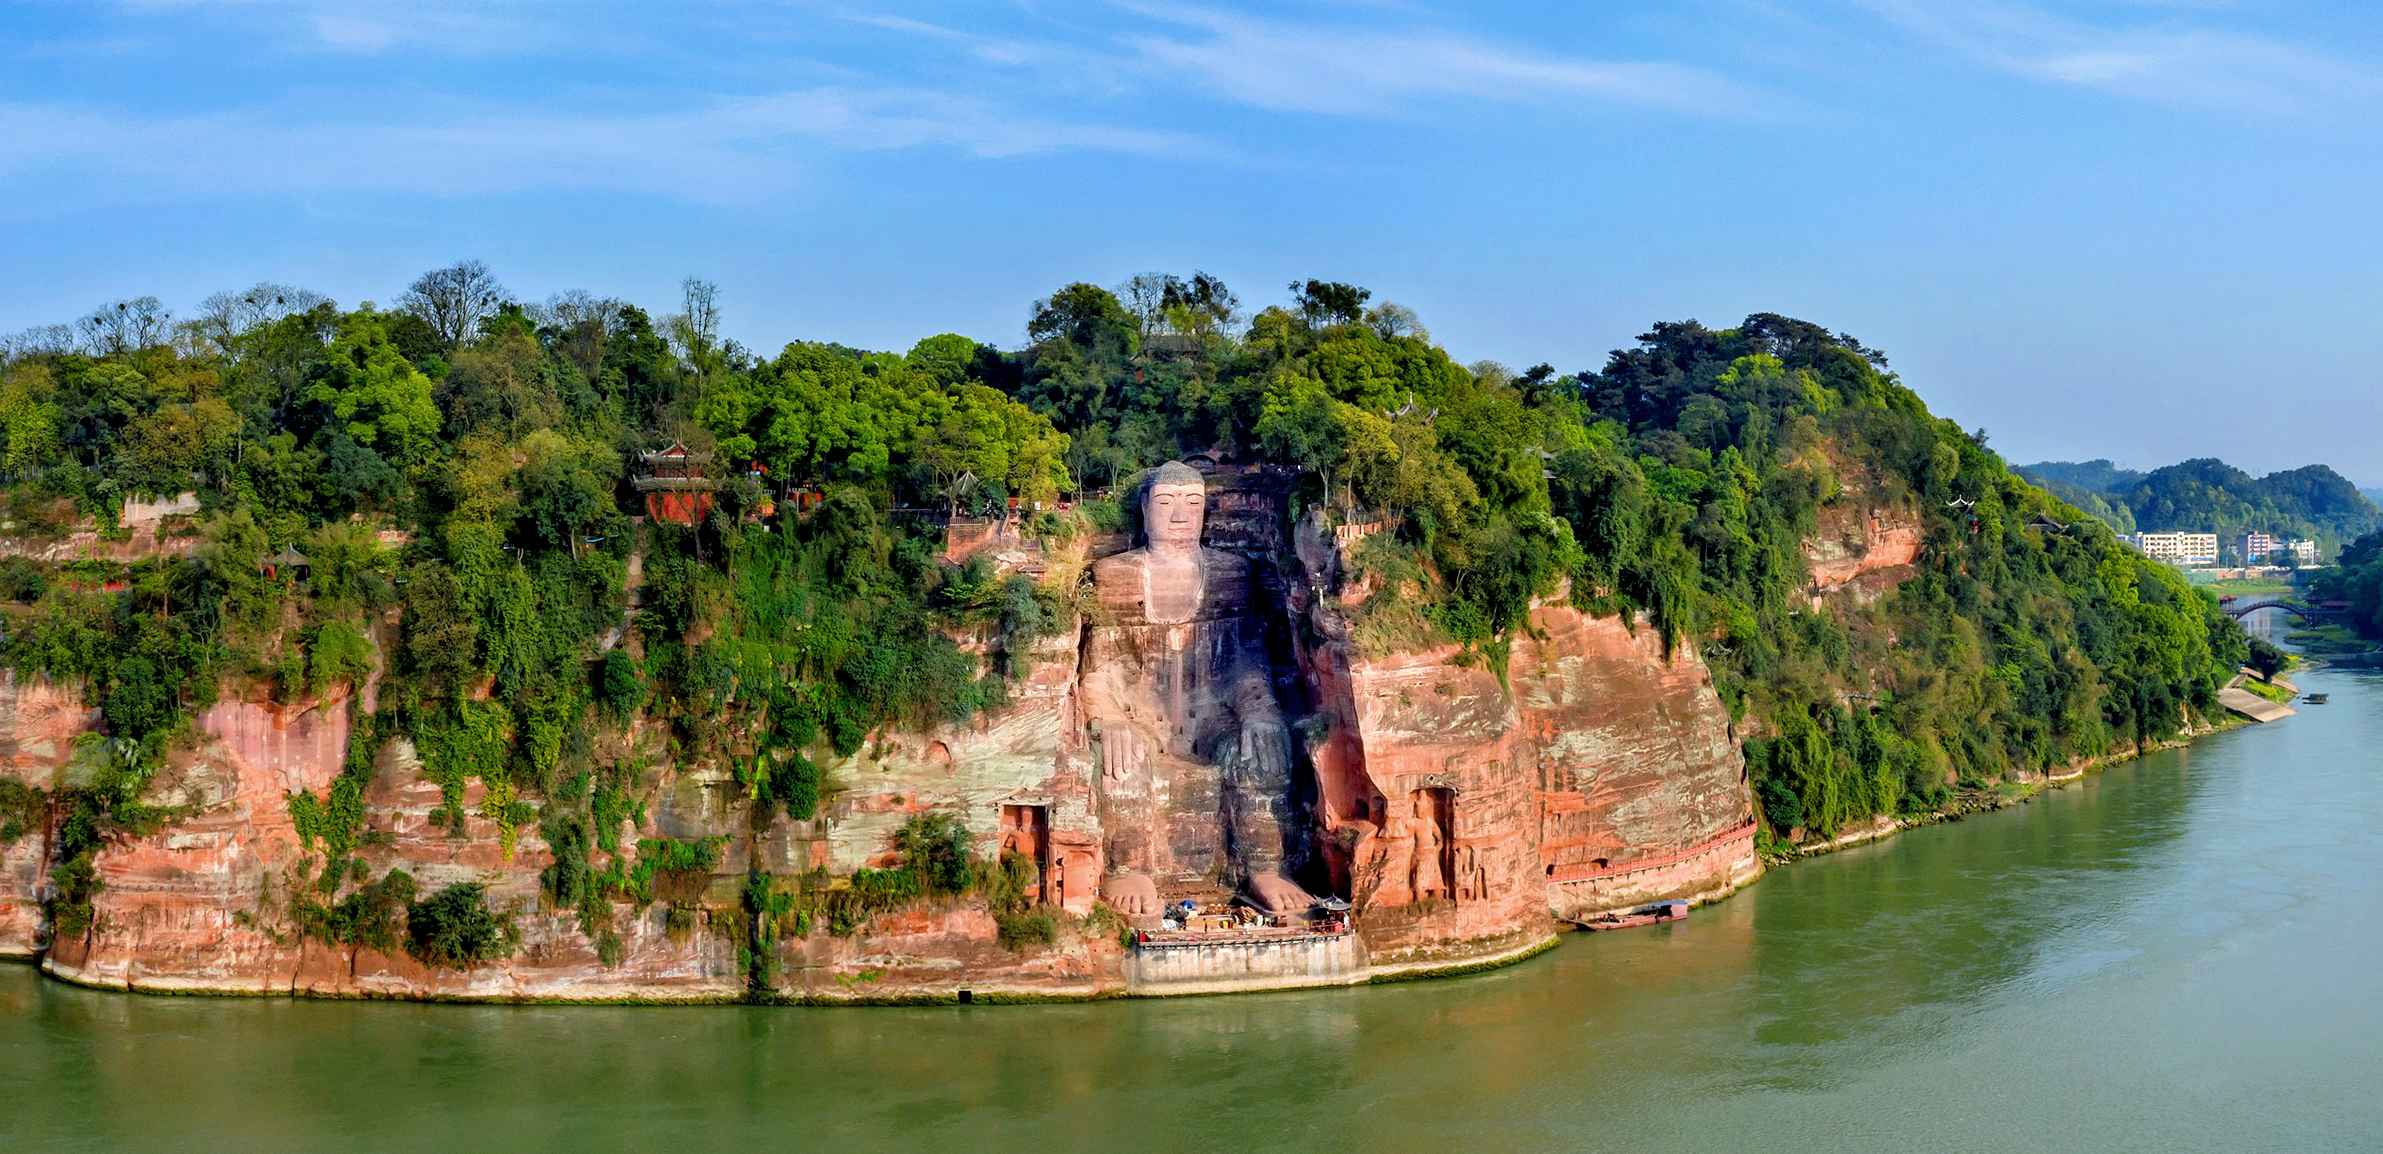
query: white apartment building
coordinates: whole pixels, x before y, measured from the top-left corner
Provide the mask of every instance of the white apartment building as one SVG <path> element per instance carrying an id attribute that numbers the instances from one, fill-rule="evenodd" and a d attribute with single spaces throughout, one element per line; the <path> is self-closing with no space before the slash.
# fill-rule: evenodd
<path id="1" fill-rule="evenodd" d="M 2315 567 L 2320 565 L 2318 547 L 2316 541 L 2303 539 L 2292 539 L 2286 546 L 2290 552 L 2292 564 L 2296 567 Z"/>
<path id="2" fill-rule="evenodd" d="M 2180 567 L 2214 566 L 2218 561 L 2218 541 L 2215 532 L 2170 531 L 2166 532 L 2147 532 L 2130 535 L 2126 538 L 2149 557 Z"/>

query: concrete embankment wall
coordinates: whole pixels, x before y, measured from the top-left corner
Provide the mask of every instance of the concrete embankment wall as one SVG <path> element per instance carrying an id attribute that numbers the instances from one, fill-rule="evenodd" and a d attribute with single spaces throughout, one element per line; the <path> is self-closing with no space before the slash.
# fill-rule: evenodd
<path id="1" fill-rule="evenodd" d="M 1345 934 L 1213 943 L 1144 945 L 1129 954 L 1125 963 L 1128 991 L 1135 994 L 1175 994 L 1343 984 L 1364 980 L 1366 968 L 1363 951 L 1356 934 Z"/>
<path id="2" fill-rule="evenodd" d="M 2224 708 L 2256 722 L 2264 723 L 2278 720 L 2295 715 L 2295 711 L 2287 705 L 2268 700 L 2241 688 L 2229 687 L 2220 691 L 2218 701 Z"/>

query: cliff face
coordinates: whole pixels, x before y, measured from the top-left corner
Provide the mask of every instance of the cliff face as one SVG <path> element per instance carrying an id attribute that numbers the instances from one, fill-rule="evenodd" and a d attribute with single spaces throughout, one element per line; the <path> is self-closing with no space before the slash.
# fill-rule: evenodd
<path id="1" fill-rule="evenodd" d="M 47 963 L 54 971 L 86 981 L 174 989 L 288 990 L 299 951 L 274 939 L 272 890 L 299 858 L 299 845 L 284 798 L 287 791 L 325 789 L 337 774 L 347 738 L 345 701 L 291 714 L 243 702 L 221 702 L 198 717 L 199 741 L 158 772 L 142 800 L 185 813 L 153 836 L 110 844 L 93 862 L 100 883 L 90 932 L 54 941 Z"/>
<path id="2" fill-rule="evenodd" d="M 1691 649 L 1666 653 L 1654 631 L 1548 604 L 1513 648 L 1506 679 L 1445 649 L 1360 656 L 1334 591 L 1337 548 L 1316 526 L 1287 533 L 1279 494 L 1262 479 L 1220 480 L 1205 546 L 1250 571 L 1218 586 L 1243 602 L 1209 605 L 1213 645 L 1199 625 L 1138 625 L 1105 615 L 1044 642 L 1005 708 L 963 725 L 880 735 L 828 770 L 833 788 L 814 819 L 756 829 L 727 767 L 671 765 L 658 747 L 643 787 L 645 820 L 619 831 L 625 853 L 642 837 L 721 837 L 726 845 L 712 876 L 683 879 L 669 899 L 610 911 L 620 950 L 607 964 L 571 909 L 547 909 L 539 874 L 553 859 L 533 822 L 518 830 L 511 853 L 469 789 L 460 833 L 433 821 L 442 796 L 404 740 L 380 750 L 366 795 L 361 861 L 372 877 L 403 868 L 425 893 L 457 881 L 485 884 L 491 906 L 514 913 L 521 944 L 510 957 L 462 971 L 429 968 L 402 952 L 328 945 L 291 923 L 289 895 L 313 884 L 323 858 L 302 845 L 288 811 L 292 791 L 325 792 L 338 776 L 350 734 L 345 700 L 298 709 L 229 698 L 197 719 L 198 740 L 157 773 L 144 800 L 177 809 L 162 829 L 102 849 L 90 931 L 49 944 L 45 965 L 63 978 L 132 988 L 405 997 L 727 1000 L 748 992 L 738 891 L 750 864 L 782 877 L 887 864 L 892 833 L 916 812 L 953 812 L 974 834 L 978 855 L 1015 851 L 1038 863 L 1041 903 L 1086 914 L 1120 870 L 1152 868 L 1167 899 L 1274 881 L 1351 903 L 1356 934 L 1312 980 L 1361 980 L 1368 967 L 1449 962 L 1501 954 L 1543 939 L 1562 917 L 1740 885 L 1756 871 L 1743 769 L 1725 712 Z M 817 929 L 779 942 L 775 992 L 820 999 L 949 996 L 954 990 L 1081 995 L 1142 988 L 1112 923 L 1064 923 L 1054 944 L 1007 950 L 983 904 L 959 898 L 882 914 L 850 937 Z M 75 736 L 96 722 L 71 692 L 9 680 L 0 694 L 0 772 L 50 788 L 67 773 Z M 26 837 L 0 854 L 0 949 L 27 954 L 41 941 L 42 838 Z M 1119 748 L 1168 766 L 1162 805 L 1134 810 Z M 1136 812 L 1177 849 L 1133 862 Z M 1221 847 L 1192 874 L 1158 871 L 1190 845 Z M 969 544 L 1040 565 L 1038 552 L 990 540 Z M 1150 735 L 1147 746 L 1118 745 L 1121 717 Z M 1152 656 L 1173 632 L 1185 633 L 1174 657 Z M 1269 735 L 1281 736 L 1286 763 L 1266 761 Z M 1171 714 L 1183 701 L 1203 701 L 1201 720 Z M 1287 972 L 1249 986 L 1310 980 Z"/>
<path id="3" fill-rule="evenodd" d="M 403 953 L 329 944 L 302 934 L 289 918 L 289 895 L 312 882 L 322 859 L 303 848 L 288 812 L 290 791 L 324 792 L 338 775 L 349 734 L 344 700 L 294 711 L 248 701 L 226 701 L 200 715 L 200 740 L 156 776 L 144 801 L 178 808 L 182 815 L 151 836 L 113 841 L 94 861 L 100 883 L 89 932 L 54 941 L 44 965 L 54 974 L 80 982 L 145 989 L 369 996 L 507 998 L 730 998 L 743 989 L 733 945 L 697 932 L 669 933 L 663 908 L 620 912 L 613 921 L 623 947 L 616 965 L 604 966 L 571 912 L 540 909 L 539 873 L 552 859 L 533 829 L 523 830 L 509 859 L 494 823 L 471 815 L 460 837 L 432 822 L 442 791 L 423 777 L 410 745 L 396 741 L 382 751 L 366 801 L 366 831 L 358 856 L 375 877 L 402 868 L 426 891 L 455 882 L 487 883 L 491 905 L 516 910 L 522 946 L 510 959 L 461 972 L 427 967 Z M 468 810 L 477 810 L 477 785 L 463 799 Z"/>
<path id="4" fill-rule="evenodd" d="M 1654 898 L 1710 894 L 1742 883 L 1758 872 L 1742 760 L 1704 666 L 1685 648 L 1667 656 L 1652 629 L 1631 630 L 1618 618 L 1590 618 L 1566 606 L 1541 606 L 1531 617 L 1539 636 L 1516 641 L 1505 688 L 1488 668 L 1457 664 L 1449 648 L 1362 659 L 1328 623 L 1314 662 L 1338 730 L 1316 757 L 1323 813 L 1377 961 L 1462 956 L 1540 932 L 1550 916 L 1576 917 Z"/>
<path id="5" fill-rule="evenodd" d="M 0 776 L 50 794 L 63 782 L 75 751 L 75 739 L 96 723 L 96 711 L 85 707 L 78 695 L 44 681 L 20 679 L 12 673 L 0 672 Z M 0 959 L 35 956 L 47 939 L 40 903 L 46 885 L 51 832 L 45 819 L 30 824 L 16 841 L 0 846 Z"/>
<path id="6" fill-rule="evenodd" d="M 1818 511 L 1815 533 L 1804 542 L 1804 554 L 1812 579 L 1811 594 L 1816 605 L 1828 597 L 1843 595 L 1866 604 L 1917 572 L 1915 563 L 1924 544 L 1924 525 L 1907 502 L 1891 499 L 1863 468 L 1839 465 L 1844 488 Z"/>

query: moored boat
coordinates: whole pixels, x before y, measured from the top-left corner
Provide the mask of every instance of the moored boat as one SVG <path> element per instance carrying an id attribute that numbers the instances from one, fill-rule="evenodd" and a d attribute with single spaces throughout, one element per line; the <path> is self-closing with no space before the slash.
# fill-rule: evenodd
<path id="1" fill-rule="evenodd" d="M 2303 701 L 2309 704 L 2325 704 L 2328 700 L 2328 694 L 2321 692 L 2313 692 L 2304 695 Z"/>
<path id="2" fill-rule="evenodd" d="M 1675 900 L 1655 903 L 1624 912 L 1616 911 L 1577 921 L 1582 928 L 1594 931 L 1601 931 L 1630 928 L 1664 922 L 1683 920 L 1691 909 L 1688 902 Z"/>

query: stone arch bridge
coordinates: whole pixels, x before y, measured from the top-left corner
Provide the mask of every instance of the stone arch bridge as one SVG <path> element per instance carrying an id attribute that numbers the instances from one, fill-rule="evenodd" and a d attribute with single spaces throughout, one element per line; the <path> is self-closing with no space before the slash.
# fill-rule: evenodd
<path id="1" fill-rule="evenodd" d="M 2317 604 L 2286 597 L 2262 597 L 2249 599 L 2221 599 L 2221 610 L 2234 619 L 2240 620 L 2252 613 L 2265 609 L 2276 609 L 2292 615 L 2309 624 L 2318 624 L 2328 621 L 2341 612 L 2347 606 L 2330 602 Z"/>

